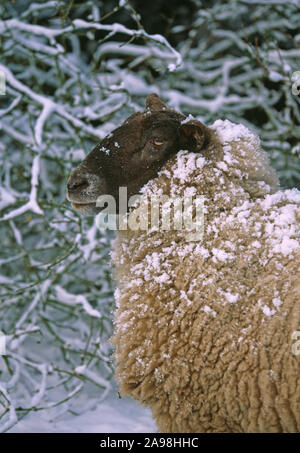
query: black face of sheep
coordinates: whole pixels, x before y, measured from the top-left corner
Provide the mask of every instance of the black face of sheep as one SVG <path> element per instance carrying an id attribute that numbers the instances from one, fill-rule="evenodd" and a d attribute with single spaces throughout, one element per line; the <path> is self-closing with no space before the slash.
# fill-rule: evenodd
<path id="1" fill-rule="evenodd" d="M 97 198 L 102 195 L 112 195 L 118 204 L 119 187 L 126 187 L 128 198 L 138 193 L 141 188 L 151 179 L 155 178 L 165 162 L 180 150 L 184 149 L 194 152 L 200 152 L 209 139 L 209 129 L 200 122 L 194 119 L 188 120 L 181 114 L 166 107 L 156 94 L 151 94 L 146 101 L 146 110 L 131 116 L 119 127 L 102 140 L 89 154 L 84 160 L 72 173 L 67 184 L 67 198 L 75 209 L 86 215 L 96 214 L 102 209 L 95 206 Z"/>

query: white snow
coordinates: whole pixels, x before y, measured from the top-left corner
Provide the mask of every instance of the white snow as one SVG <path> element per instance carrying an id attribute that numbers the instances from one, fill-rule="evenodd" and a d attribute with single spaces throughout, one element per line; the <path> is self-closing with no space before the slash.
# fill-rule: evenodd
<path id="1" fill-rule="evenodd" d="M 100 148 L 98 149 L 103 152 L 107 155 L 111 154 L 110 153 L 110 150 L 107 148 L 103 146 Z"/>
<path id="2" fill-rule="evenodd" d="M 235 124 L 228 120 L 217 120 L 209 127 L 217 132 L 219 138 L 223 144 L 227 144 L 231 142 L 238 141 L 242 139 L 245 140 L 251 140 L 257 139 L 255 135 L 251 132 L 249 128 L 242 124 Z"/>
<path id="3" fill-rule="evenodd" d="M 228 301 L 228 302 L 233 303 L 237 302 L 239 298 L 239 294 L 232 294 L 229 292 L 224 292 L 224 295 Z"/>
<path id="4" fill-rule="evenodd" d="M 226 171 L 228 171 L 228 167 L 225 162 L 219 162 L 216 164 L 219 169 Z"/>
<path id="5" fill-rule="evenodd" d="M 195 119 L 193 115 L 189 114 L 185 119 L 181 121 L 181 124 L 185 124 L 189 122 L 190 121 Z"/>
<path id="6" fill-rule="evenodd" d="M 203 310 L 204 312 L 210 314 L 208 313 L 212 314 L 213 318 L 214 317 L 216 316 L 216 312 L 209 307 L 210 306 L 205 305 L 203 308 Z"/>
<path id="7" fill-rule="evenodd" d="M 204 166 L 206 162 L 205 158 L 194 153 L 190 153 L 183 150 L 178 153 L 175 166 L 173 170 L 174 179 L 179 179 L 181 185 L 188 181 L 193 172 L 200 169 Z"/>
<path id="8" fill-rule="evenodd" d="M 55 288 L 56 293 L 58 300 L 62 302 L 67 305 L 71 305 L 77 304 L 81 305 L 85 312 L 86 311 L 91 317 L 101 318 L 99 311 L 93 308 L 92 307 L 85 296 L 83 295 L 78 295 L 67 292 L 65 289 L 58 285 L 56 285 Z"/>
<path id="9" fill-rule="evenodd" d="M 158 276 L 154 276 L 153 279 L 157 282 L 161 284 L 163 283 L 168 284 L 166 283 L 171 283 L 171 281 L 169 275 L 165 272 L 162 273 L 162 274 Z"/>
<path id="10" fill-rule="evenodd" d="M 158 432 L 151 415 L 151 411 L 129 398 L 119 398 L 116 391 L 110 393 L 106 400 L 98 404 L 94 403 L 94 407 L 82 414 L 76 415 L 65 412 L 61 416 L 59 411 L 52 410 L 46 411 L 32 412 L 26 417 L 9 430 L 9 433 L 151 433 Z"/>
<path id="11" fill-rule="evenodd" d="M 274 310 L 270 309 L 267 305 L 264 305 L 262 308 L 263 313 L 268 317 L 269 317 L 276 313 L 276 310 Z"/>
<path id="12" fill-rule="evenodd" d="M 4 210 L 3 209 L 11 204 L 15 203 L 16 199 L 15 198 L 8 190 L 3 187 L 0 187 L 0 210 Z"/>
<path id="13" fill-rule="evenodd" d="M 176 68 L 176 65 L 174 63 L 170 63 L 168 66 L 168 68 L 170 72 L 174 72 Z"/>
<path id="14" fill-rule="evenodd" d="M 276 71 L 270 71 L 269 74 L 269 79 L 274 82 L 277 82 L 285 80 L 285 77 L 281 74 Z"/>
<path id="15" fill-rule="evenodd" d="M 278 242 L 274 244 L 274 250 L 272 250 L 276 253 L 281 253 L 285 256 L 292 254 L 294 251 L 300 248 L 300 244 L 298 240 L 289 238 L 288 236 L 283 236 L 281 242 Z"/>
<path id="16" fill-rule="evenodd" d="M 274 306 L 278 309 L 282 304 L 282 302 L 280 298 L 281 297 L 276 297 L 274 298 L 273 298 L 272 302 Z"/>
<path id="17" fill-rule="evenodd" d="M 212 251 L 213 257 L 213 261 L 216 262 L 217 262 L 217 260 L 224 262 L 226 262 L 228 258 L 229 259 L 233 257 L 234 256 L 230 253 L 226 252 L 226 251 L 221 249 L 213 248 Z"/>

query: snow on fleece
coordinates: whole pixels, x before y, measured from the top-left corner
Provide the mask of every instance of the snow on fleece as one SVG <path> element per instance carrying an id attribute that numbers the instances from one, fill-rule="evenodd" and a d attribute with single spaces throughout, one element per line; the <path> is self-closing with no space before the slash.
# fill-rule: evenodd
<path id="1" fill-rule="evenodd" d="M 147 184 L 142 191 L 145 196 L 164 194 L 171 196 L 183 196 L 187 193 L 204 195 L 205 201 L 205 230 L 203 242 L 186 242 L 185 230 L 171 231 L 154 231 L 118 232 L 112 254 L 118 288 L 116 294 L 115 334 L 112 340 L 116 347 L 116 376 L 123 394 L 132 396 L 152 408 L 159 430 L 166 432 L 195 432 L 210 431 L 264 432 L 269 429 L 294 431 L 299 419 L 294 409 L 297 392 L 292 393 L 290 404 L 291 417 L 278 402 L 285 398 L 285 385 L 292 385 L 299 370 L 291 354 L 291 333 L 298 326 L 297 263 L 299 256 L 299 194 L 297 190 L 279 190 L 276 175 L 269 165 L 267 157 L 261 150 L 258 137 L 244 126 L 218 120 L 211 128 L 217 138 L 199 155 L 182 150 L 167 163 L 158 176 Z M 260 418 L 243 416 L 249 412 L 249 403 L 253 414 L 263 404 L 270 404 L 271 391 L 278 379 L 277 396 L 276 417 L 272 412 L 259 412 Z M 248 391 L 239 393 L 240 385 L 255 389 L 250 396 Z M 225 411 L 228 425 L 224 426 L 222 415 Z M 281 387 L 282 373 L 287 374 Z M 263 402 L 257 400 L 257 394 L 262 396 Z M 216 406 L 210 402 L 219 400 Z"/>
<path id="2" fill-rule="evenodd" d="M 237 166 L 240 157 L 246 158 L 245 149 L 239 145 L 241 142 L 248 143 L 256 160 L 255 171 L 261 164 L 266 165 L 266 158 L 261 159 L 260 141 L 258 137 L 244 125 L 232 123 L 228 120 L 217 120 L 210 128 L 215 131 L 223 147 L 223 157 L 207 175 L 205 169 L 209 164 L 208 159 L 200 155 L 183 150 L 178 153 L 170 169 L 168 165 L 159 173 L 158 178 L 147 183 L 141 191 L 144 196 L 162 195 L 164 191 L 160 184 L 160 178 L 166 176 L 170 184 L 169 195 L 173 197 L 180 195 L 198 195 L 202 177 L 204 184 L 208 181 L 217 188 L 212 199 L 205 195 L 205 213 L 209 215 L 209 205 L 213 202 L 217 205 L 221 202 L 231 208 L 209 218 L 206 226 L 207 239 L 202 243 L 179 243 L 173 240 L 166 247 L 162 247 L 165 240 L 161 237 L 154 238 L 153 247 L 161 248 L 159 252 L 155 251 L 146 254 L 144 260 L 133 265 L 131 271 L 135 278 L 130 280 L 127 284 L 141 286 L 145 282 L 158 286 L 162 289 L 169 286 L 175 277 L 172 265 L 172 257 L 178 256 L 183 260 L 192 254 L 200 256 L 203 262 L 209 260 L 216 264 L 226 265 L 236 259 L 237 249 L 247 251 L 251 255 L 259 255 L 260 264 L 265 265 L 276 253 L 292 258 L 294 252 L 300 248 L 296 227 L 295 218 L 300 202 L 300 192 L 296 189 L 281 191 L 269 194 L 270 188 L 263 180 L 257 182 L 266 192 L 264 197 L 253 200 L 246 196 L 243 188 L 224 179 L 226 175 L 235 176 L 240 180 L 248 178 L 248 174 Z M 241 240 L 222 240 L 222 233 L 228 229 L 244 230 L 252 227 L 252 239 L 246 247 Z M 224 290 L 217 290 L 223 297 L 222 305 L 237 303 L 240 298 L 237 288 L 228 288 Z M 258 302 L 258 306 L 266 316 L 271 316 L 280 308 L 280 304 L 276 303 L 278 291 L 274 286 L 274 307 L 269 308 Z M 192 303 L 188 297 L 194 290 L 194 286 L 199 283 L 199 277 L 191 285 L 187 293 L 181 292 L 181 296 Z M 214 278 L 207 278 L 203 275 L 202 285 L 205 286 L 213 282 Z M 216 316 L 216 312 L 206 305 L 203 308 L 206 313 Z M 153 230 L 147 230 L 142 236 L 152 235 Z M 116 299 L 118 306 L 119 292 L 117 288 Z M 178 237 L 184 235 L 184 232 L 177 232 Z M 220 242 L 220 248 L 212 245 Z M 125 252 L 126 241 L 122 246 Z M 279 260 L 277 267 L 282 268 Z M 144 306 L 142 310 L 146 311 L 148 307 Z M 244 293 L 246 288 L 240 288 Z M 127 328 L 123 324 L 122 329 Z M 132 300 L 137 298 L 133 295 Z"/>

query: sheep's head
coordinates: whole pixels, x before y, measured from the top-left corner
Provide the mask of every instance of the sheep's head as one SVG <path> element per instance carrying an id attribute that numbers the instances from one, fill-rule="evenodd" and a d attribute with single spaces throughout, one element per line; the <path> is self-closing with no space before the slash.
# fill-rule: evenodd
<path id="1" fill-rule="evenodd" d="M 102 195 L 111 195 L 118 201 L 119 187 L 127 187 L 128 198 L 138 193 L 141 188 L 151 179 L 155 178 L 166 161 L 180 150 L 184 149 L 194 152 L 200 152 L 206 144 L 210 135 L 209 129 L 196 119 L 188 120 L 181 114 L 166 107 L 156 94 L 151 94 L 146 101 L 146 110 L 131 116 L 119 127 L 105 137 L 88 155 L 84 160 L 72 173 L 67 184 L 67 197 L 75 209 L 84 214 L 90 215 L 98 213 L 102 209 L 95 206 L 97 198 Z"/>

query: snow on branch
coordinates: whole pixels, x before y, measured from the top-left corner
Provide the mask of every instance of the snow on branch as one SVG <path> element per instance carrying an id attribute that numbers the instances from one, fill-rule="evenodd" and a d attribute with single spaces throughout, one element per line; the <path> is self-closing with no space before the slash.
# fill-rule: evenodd
<path id="1" fill-rule="evenodd" d="M 69 26 L 59 29 L 50 29 L 42 26 L 25 23 L 17 19 L 11 19 L 4 21 L 0 21 L 0 35 L 8 31 L 15 29 L 32 34 L 45 37 L 50 40 L 51 43 L 54 44 L 54 39 L 64 34 L 67 34 L 75 31 L 79 29 L 92 29 L 110 32 L 110 37 L 111 37 L 118 33 L 125 34 L 132 37 L 142 37 L 160 44 L 169 49 L 174 55 L 176 63 L 169 65 L 169 69 L 173 70 L 182 64 L 182 58 L 179 52 L 175 50 L 163 36 L 158 34 L 153 35 L 148 34 L 144 29 L 132 30 L 121 24 L 117 23 L 110 25 L 106 25 L 98 23 L 93 23 L 78 19 L 73 20 Z"/>

